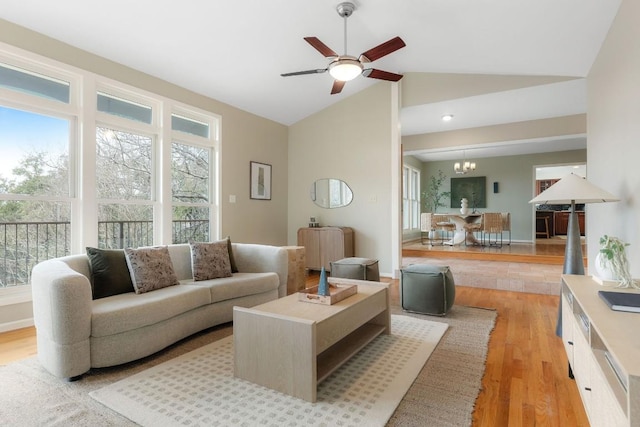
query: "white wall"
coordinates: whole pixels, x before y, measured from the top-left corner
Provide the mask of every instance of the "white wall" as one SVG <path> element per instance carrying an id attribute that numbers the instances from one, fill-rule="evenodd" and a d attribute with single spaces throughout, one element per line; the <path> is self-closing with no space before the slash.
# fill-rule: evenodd
<path id="1" fill-rule="evenodd" d="M 588 151 L 587 169 L 589 181 L 618 196 L 622 201 L 615 203 L 594 204 L 588 206 L 589 217 L 587 221 L 589 262 L 591 268 L 598 249 L 598 238 L 605 234 L 617 236 L 629 243 L 627 253 L 633 277 L 640 278 L 640 171 L 637 164 L 640 157 L 640 50 L 638 42 L 640 38 L 640 27 L 637 20 L 640 15 L 640 3 L 636 0 L 623 0 L 616 18 L 588 76 L 588 111 L 587 115 Z"/>
<path id="2" fill-rule="evenodd" d="M 289 244 L 297 244 L 297 230 L 301 227 L 306 227 L 311 216 L 318 218 L 321 225 L 344 226 L 353 227 L 355 234 L 355 256 L 379 259 L 380 274 L 392 274 L 391 235 L 391 215 L 393 184 L 391 159 L 392 143 L 392 95 L 391 84 L 384 82 L 349 97 L 291 126 L 289 130 L 289 221 L 288 236 Z M 318 178 L 338 178 L 348 183 L 354 194 L 353 202 L 347 207 L 335 209 L 323 209 L 315 205 L 309 197 L 310 185 Z"/>

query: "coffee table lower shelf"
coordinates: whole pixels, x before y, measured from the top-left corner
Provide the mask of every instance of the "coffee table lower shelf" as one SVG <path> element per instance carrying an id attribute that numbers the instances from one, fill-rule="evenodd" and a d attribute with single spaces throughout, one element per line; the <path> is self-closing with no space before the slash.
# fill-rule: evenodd
<path id="1" fill-rule="evenodd" d="M 317 383 L 320 383 L 346 362 L 363 348 L 386 330 L 384 326 L 367 323 L 356 330 L 317 356 Z"/>

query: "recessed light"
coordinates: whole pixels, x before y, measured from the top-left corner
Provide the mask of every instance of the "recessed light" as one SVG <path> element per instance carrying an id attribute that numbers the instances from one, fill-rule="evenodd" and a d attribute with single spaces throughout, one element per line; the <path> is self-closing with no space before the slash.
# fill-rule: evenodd
<path id="1" fill-rule="evenodd" d="M 446 114 L 448 115 L 443 115 L 442 118 L 443 121 L 447 122 L 452 120 L 454 116 L 450 114 Z"/>

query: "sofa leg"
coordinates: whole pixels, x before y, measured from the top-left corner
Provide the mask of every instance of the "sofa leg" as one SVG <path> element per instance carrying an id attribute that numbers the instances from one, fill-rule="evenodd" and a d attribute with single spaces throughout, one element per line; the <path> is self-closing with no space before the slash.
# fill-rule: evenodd
<path id="1" fill-rule="evenodd" d="M 84 375 L 85 374 L 82 374 L 75 376 L 64 379 L 68 382 L 74 382 L 80 380 Z"/>

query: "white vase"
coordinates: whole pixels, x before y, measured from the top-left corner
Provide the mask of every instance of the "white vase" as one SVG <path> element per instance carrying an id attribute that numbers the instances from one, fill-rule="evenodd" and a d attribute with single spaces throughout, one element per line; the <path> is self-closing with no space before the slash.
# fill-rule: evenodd
<path id="1" fill-rule="evenodd" d="M 603 280 L 609 281 L 613 281 L 620 280 L 618 276 L 614 274 L 609 265 L 609 261 L 606 259 L 602 253 L 598 253 L 595 259 L 594 265 L 595 271 L 595 276 Z"/>
<path id="2" fill-rule="evenodd" d="M 469 211 L 468 206 L 468 202 L 466 198 L 463 198 L 461 201 L 461 207 L 460 211 L 462 215 L 467 215 Z"/>

